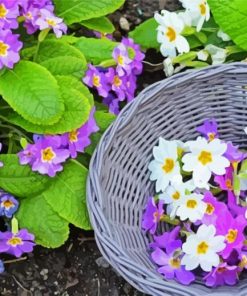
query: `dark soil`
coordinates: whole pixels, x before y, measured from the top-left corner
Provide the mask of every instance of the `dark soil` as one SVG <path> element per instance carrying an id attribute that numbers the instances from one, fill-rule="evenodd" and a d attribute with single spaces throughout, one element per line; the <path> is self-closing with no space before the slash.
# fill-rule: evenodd
<path id="1" fill-rule="evenodd" d="M 97 247 L 93 237 L 93 232 L 84 232 L 78 229 L 72 228 L 70 238 L 63 247 L 53 250 L 36 247 L 34 253 L 24 256 L 21 261 L 17 261 L 6 265 L 6 272 L 0 275 L 0 296 L 48 296 L 52 295 L 65 296 L 137 296 L 144 295 L 133 288 L 104 260 Z M 147 18 L 151 17 L 156 10 L 164 9 L 175 10 L 178 6 L 177 0 L 128 0 L 123 9 L 115 13 L 112 17 L 112 19 L 118 29 L 118 34 L 123 34 L 123 30 L 119 27 L 119 21 L 122 16 L 127 19 L 131 30 L 136 25 L 140 23 Z M 155 82 L 164 78 L 162 71 L 151 73 L 145 70 L 139 81 L 138 91 Z M 156 63 L 162 61 L 162 57 L 155 52 L 149 51 L 146 58 L 149 62 Z"/>

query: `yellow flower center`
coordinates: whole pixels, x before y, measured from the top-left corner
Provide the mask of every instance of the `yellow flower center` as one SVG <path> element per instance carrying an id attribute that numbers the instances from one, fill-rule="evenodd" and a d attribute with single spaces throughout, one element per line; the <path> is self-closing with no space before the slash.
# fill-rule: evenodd
<path id="1" fill-rule="evenodd" d="M 215 133 L 209 133 L 208 135 L 209 141 L 211 141 L 215 139 Z"/>
<path id="2" fill-rule="evenodd" d="M 77 142 L 78 140 L 78 136 L 79 132 L 76 130 L 74 130 L 70 132 L 69 135 L 69 141 L 72 142 Z"/>
<path id="3" fill-rule="evenodd" d="M 166 34 L 170 42 L 173 42 L 176 38 L 176 32 L 172 27 L 168 27 L 167 30 Z"/>
<path id="4" fill-rule="evenodd" d="M 180 193 L 177 191 L 173 193 L 172 197 L 174 200 L 178 200 L 180 197 Z"/>
<path id="5" fill-rule="evenodd" d="M 118 55 L 117 60 L 118 64 L 122 66 L 124 65 L 124 57 L 122 55 Z"/>
<path id="6" fill-rule="evenodd" d="M 203 150 L 198 157 L 198 159 L 201 163 L 202 165 L 206 165 L 211 162 L 212 162 L 212 154 L 210 152 L 206 151 Z"/>
<path id="7" fill-rule="evenodd" d="M 193 200 L 188 200 L 186 204 L 187 207 L 193 209 L 197 206 L 197 201 Z"/>
<path id="8" fill-rule="evenodd" d="M 206 213 L 209 215 L 212 215 L 215 210 L 214 206 L 210 203 L 207 203 Z"/>
<path id="9" fill-rule="evenodd" d="M 222 273 L 228 270 L 227 269 L 226 267 L 220 267 L 218 268 L 217 269 L 218 274 L 219 273 Z"/>
<path id="10" fill-rule="evenodd" d="M 202 2 L 199 6 L 200 12 L 202 16 L 205 16 L 206 14 L 206 6 L 205 1 L 203 4 Z"/>
<path id="11" fill-rule="evenodd" d="M 3 42 L 1 40 L 0 42 L 0 56 L 6 56 L 7 54 L 7 53 L 9 46 Z"/>
<path id="12" fill-rule="evenodd" d="M 97 75 L 93 75 L 93 80 L 92 78 L 93 86 L 98 87 L 101 85 L 100 82 L 100 77 Z"/>
<path id="13" fill-rule="evenodd" d="M 122 83 L 122 80 L 116 75 L 115 75 L 113 80 L 113 84 L 118 87 L 120 87 Z"/>
<path id="14" fill-rule="evenodd" d="M 208 250 L 209 247 L 208 244 L 204 241 L 200 243 L 197 247 L 197 252 L 199 255 L 206 254 Z"/>
<path id="15" fill-rule="evenodd" d="M 165 173 L 170 173 L 174 168 L 175 164 L 173 159 L 169 158 L 167 158 L 166 160 L 165 158 L 164 165 L 163 164 L 162 168 Z"/>
<path id="16" fill-rule="evenodd" d="M 226 234 L 226 239 L 228 243 L 231 243 L 235 242 L 236 239 L 238 234 L 238 230 L 236 229 L 229 229 L 227 236 Z"/>
<path id="17" fill-rule="evenodd" d="M 7 241 L 7 244 L 14 246 L 21 245 L 23 242 L 21 238 L 17 237 L 13 237 Z"/>
<path id="18" fill-rule="evenodd" d="M 8 209 L 14 206 L 13 202 L 9 200 L 5 200 L 7 201 L 2 202 L 3 207 L 7 208 Z"/>
<path id="19" fill-rule="evenodd" d="M 33 18 L 33 16 L 31 12 L 27 12 L 25 15 L 26 18 L 30 20 L 34 19 Z"/>
<path id="20" fill-rule="evenodd" d="M 179 158 L 181 157 L 184 151 L 183 148 L 179 147 L 177 149 L 177 154 Z"/>
<path id="21" fill-rule="evenodd" d="M 232 190 L 233 189 L 231 180 L 229 179 L 228 178 L 225 182 L 225 184 L 228 190 Z"/>
<path id="22" fill-rule="evenodd" d="M 247 265 L 247 257 L 244 255 L 243 255 L 240 263 L 239 264 L 240 269 L 241 268 L 245 268 Z"/>
<path id="23" fill-rule="evenodd" d="M 175 269 L 176 269 L 180 268 L 181 264 L 181 263 L 180 259 L 176 258 L 177 259 L 173 258 L 169 260 L 169 262 L 170 266 L 174 268 Z"/>
<path id="24" fill-rule="evenodd" d="M 154 216 L 154 221 L 157 222 L 160 220 L 160 215 L 158 211 L 156 211 L 155 213 L 154 211 L 153 218 Z"/>
<path id="25" fill-rule="evenodd" d="M 52 19 L 47 19 L 46 21 L 48 25 L 52 26 L 53 27 L 57 25 L 57 23 Z"/>
<path id="26" fill-rule="evenodd" d="M 55 158 L 56 154 L 54 152 L 51 147 L 46 147 L 48 148 L 44 149 L 41 151 L 42 155 L 42 161 L 44 162 L 48 162 Z"/>
<path id="27" fill-rule="evenodd" d="M 5 18 L 8 12 L 8 11 L 4 5 L 5 4 L 0 4 L 0 18 Z"/>

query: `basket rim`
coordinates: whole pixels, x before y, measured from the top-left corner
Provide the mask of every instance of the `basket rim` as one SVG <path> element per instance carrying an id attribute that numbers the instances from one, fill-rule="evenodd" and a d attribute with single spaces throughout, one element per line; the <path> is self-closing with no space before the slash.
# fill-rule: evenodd
<path id="1" fill-rule="evenodd" d="M 174 281 L 166 281 L 156 272 L 138 267 L 129 260 L 125 251 L 115 242 L 113 247 L 113 237 L 108 226 L 108 222 L 103 213 L 103 205 L 100 196 L 100 186 L 98 182 L 98 173 L 95 173 L 95 168 L 100 168 L 102 163 L 104 153 L 111 144 L 111 139 L 115 136 L 118 130 L 128 126 L 128 121 L 136 111 L 139 106 L 143 104 L 162 89 L 166 88 L 168 89 L 192 79 L 199 79 L 209 77 L 212 73 L 217 74 L 225 72 L 236 74 L 247 73 L 247 63 L 241 62 L 232 63 L 210 66 L 197 70 L 189 70 L 164 79 L 153 84 L 142 90 L 134 100 L 126 105 L 121 111 L 115 120 L 104 133 L 99 142 L 94 152 L 90 162 L 89 171 L 87 181 L 87 203 L 90 220 L 94 230 L 97 245 L 102 255 L 124 279 L 141 292 L 153 295 L 195 296 L 198 296 L 198 290 L 193 292 L 191 286 L 186 286 L 186 293 L 185 286 L 179 284 Z M 202 296 L 211 295 L 220 296 L 231 296 L 232 289 L 228 286 L 224 286 L 219 289 L 212 289 L 204 285 L 200 284 L 200 291 Z M 238 292 L 240 296 L 246 296 L 247 284 L 246 287 L 234 286 L 234 293 Z M 167 292 L 172 294 L 164 294 L 164 286 Z M 97 221 L 100 215 L 100 226 Z M 92 199 L 93 193 L 95 194 L 95 200 Z M 103 232 L 100 228 L 104 228 Z M 145 289 L 148 285 L 149 289 Z"/>

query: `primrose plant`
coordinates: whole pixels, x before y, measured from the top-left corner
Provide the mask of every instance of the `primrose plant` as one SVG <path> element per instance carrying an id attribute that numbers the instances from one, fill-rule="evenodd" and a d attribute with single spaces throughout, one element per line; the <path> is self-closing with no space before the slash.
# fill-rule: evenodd
<path id="1" fill-rule="evenodd" d="M 69 234 L 69 223 L 86 230 L 91 229 L 86 204 L 86 181 L 90 158 L 102 134 L 115 118 L 125 103 L 134 99 L 138 75 L 142 74 L 144 54 L 139 47 L 131 38 L 122 38 L 119 43 L 113 38 L 114 27 L 107 15 L 122 7 L 124 0 L 105 0 L 99 7 L 98 0 L 85 1 L 77 0 L 72 1 L 62 0 L 0 0 L 0 118 L 2 150 L 0 157 L 0 219 L 3 225 L 0 229 L 0 273 L 3 269 L 4 253 L 19 257 L 24 253 L 31 252 L 35 244 L 53 248 L 61 246 L 67 239 Z M 87 32 L 87 37 L 81 36 L 81 28 Z"/>

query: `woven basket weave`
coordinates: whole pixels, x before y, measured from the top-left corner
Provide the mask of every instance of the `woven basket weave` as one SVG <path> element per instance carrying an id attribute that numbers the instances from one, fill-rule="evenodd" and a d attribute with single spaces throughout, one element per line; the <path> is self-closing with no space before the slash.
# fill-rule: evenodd
<path id="1" fill-rule="evenodd" d="M 241 63 L 230 64 L 210 67 L 197 71 L 177 75 L 152 85 L 143 91 L 132 103 L 128 104 L 104 135 L 91 161 L 87 189 L 87 198 L 91 221 L 94 228 L 97 243 L 102 253 L 115 269 L 131 284 L 141 291 L 156 296 L 204 296 L 208 295 L 219 296 L 247 296 L 247 275 L 237 286 L 212 289 L 205 287 L 200 278 L 192 286 L 185 287 L 173 281 L 167 281 L 156 272 L 156 267 L 151 261 L 147 249 L 147 245 L 150 239 L 141 229 L 141 223 L 142 215 L 148 196 L 154 194 L 154 185 L 149 179 L 148 165 L 152 157 L 152 147 L 158 143 L 159 136 L 169 139 L 179 139 L 185 141 L 196 137 L 195 127 L 202 123 L 206 118 L 216 118 L 219 125 L 219 131 L 222 139 L 231 140 L 242 147 L 247 147 L 247 138 L 242 130 L 247 126 L 247 64 Z"/>

